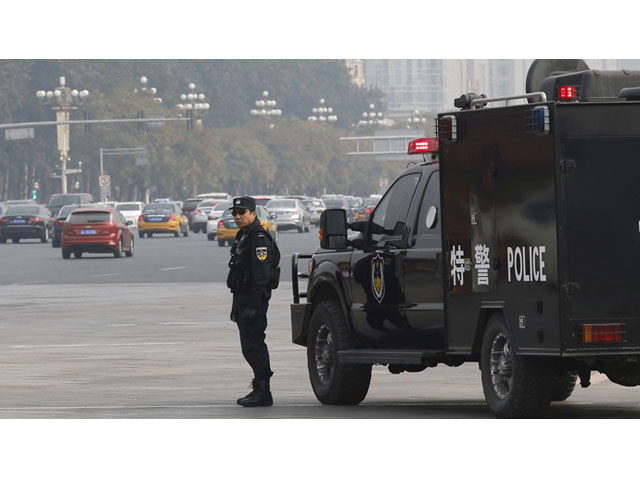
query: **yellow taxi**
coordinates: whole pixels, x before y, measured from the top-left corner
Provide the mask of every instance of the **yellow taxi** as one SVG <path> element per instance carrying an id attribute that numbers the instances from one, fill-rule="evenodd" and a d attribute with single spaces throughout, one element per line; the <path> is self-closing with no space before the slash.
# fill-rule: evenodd
<path id="1" fill-rule="evenodd" d="M 177 203 L 169 202 L 164 203 L 155 203 L 147 204 L 143 209 L 138 219 L 138 234 L 141 239 L 146 233 L 147 237 L 152 237 L 154 233 L 173 233 L 176 238 L 182 233 L 185 238 L 189 233 L 188 223 L 188 219 L 183 213 L 180 207 Z"/>
<path id="2" fill-rule="evenodd" d="M 218 246 L 224 246 L 225 244 L 232 245 L 237 233 L 239 229 L 236 224 L 229 210 L 218 220 L 217 234 Z M 276 243 L 278 238 L 277 229 L 277 225 L 266 208 L 262 206 L 258 205 L 256 209 L 257 218 L 260 220 L 261 224 L 266 231 L 267 230 Z"/>

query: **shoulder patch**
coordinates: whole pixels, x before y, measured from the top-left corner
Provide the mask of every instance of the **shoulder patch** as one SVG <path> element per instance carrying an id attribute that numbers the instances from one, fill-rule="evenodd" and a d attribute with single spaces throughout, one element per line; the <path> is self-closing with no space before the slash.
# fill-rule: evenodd
<path id="1" fill-rule="evenodd" d="M 256 256 L 260 261 L 264 261 L 266 260 L 268 255 L 268 251 L 267 247 L 257 247 L 256 250 Z"/>

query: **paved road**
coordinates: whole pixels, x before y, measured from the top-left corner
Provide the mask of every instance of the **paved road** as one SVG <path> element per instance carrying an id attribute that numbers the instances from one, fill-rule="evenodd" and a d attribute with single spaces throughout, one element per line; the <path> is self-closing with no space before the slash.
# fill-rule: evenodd
<path id="1" fill-rule="evenodd" d="M 275 407 L 266 409 L 243 409 L 235 405 L 235 399 L 247 392 L 251 373 L 240 354 L 236 327 L 228 319 L 230 297 L 222 279 L 226 273 L 227 252 L 198 234 L 185 238 L 164 238 L 140 239 L 134 258 L 115 259 L 104 254 L 62 261 L 59 250 L 38 243 L 0 244 L 0 348 L 3 354 L 0 381 L 0 418 L 491 418 L 483 398 L 477 364 L 466 364 L 457 368 L 439 367 L 419 373 L 392 375 L 383 367 L 375 367 L 370 391 L 364 402 L 358 407 L 327 407 L 316 402 L 308 381 L 305 350 L 290 343 L 289 310 L 291 287 L 286 278 L 274 295 L 270 306 L 268 342 L 273 360 Z M 624 388 L 611 383 L 603 375 L 593 374 L 591 388 L 577 390 L 569 400 L 551 406 L 549 418 L 640 418 L 640 396 L 637 388 Z M 285 256 L 295 249 L 308 251 L 317 242 L 316 230 L 307 235 L 282 234 L 280 244 Z"/>

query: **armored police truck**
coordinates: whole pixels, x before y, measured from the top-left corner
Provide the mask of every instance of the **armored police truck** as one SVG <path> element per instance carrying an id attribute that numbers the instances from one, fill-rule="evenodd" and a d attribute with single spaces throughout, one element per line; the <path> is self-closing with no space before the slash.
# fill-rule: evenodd
<path id="1" fill-rule="evenodd" d="M 606 374 L 611 381 L 624 386 L 640 385 L 640 201 L 637 183 L 640 178 L 640 72 L 591 70 L 581 61 L 535 61 L 528 75 L 526 95 L 488 99 L 484 95 L 466 94 L 456 100 L 457 110 L 437 115 L 437 138 L 419 139 L 409 144 L 409 153 L 423 154 L 425 162 L 408 168 L 391 185 L 367 221 L 347 224 L 344 210 L 325 210 L 320 223 L 320 249 L 313 254 L 294 254 L 292 261 L 294 302 L 291 306 L 292 341 L 307 348 L 309 376 L 315 395 L 324 404 L 359 404 L 367 395 L 373 364 L 386 365 L 391 373 L 414 372 L 438 365 L 458 366 L 465 362 L 479 362 L 484 395 L 490 409 L 497 417 L 527 417 L 543 415 L 551 402 L 568 399 L 578 379 L 587 388 L 592 370 Z M 298 260 L 310 258 L 309 273 L 298 273 Z M 308 278 L 307 292 L 299 292 L 299 277 Z M 355 238 L 348 237 L 348 228 L 358 233 Z"/>

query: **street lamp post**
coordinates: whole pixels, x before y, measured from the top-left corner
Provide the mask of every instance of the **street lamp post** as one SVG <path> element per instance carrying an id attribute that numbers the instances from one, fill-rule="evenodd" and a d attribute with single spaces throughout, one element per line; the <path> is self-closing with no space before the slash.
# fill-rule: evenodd
<path id="1" fill-rule="evenodd" d="M 274 100 L 269 98 L 269 92 L 265 90 L 262 93 L 262 99 L 255 101 L 255 105 L 259 108 L 250 110 L 250 115 L 263 118 L 266 126 L 273 129 L 276 124 L 272 123 L 272 118 L 281 116 L 282 112 L 280 109 L 276 109 L 277 102 Z"/>
<path id="2" fill-rule="evenodd" d="M 362 113 L 362 119 L 358 122 L 358 126 L 372 125 L 379 124 L 383 123 L 383 119 L 384 115 L 383 112 L 376 112 L 375 109 L 376 109 L 375 104 L 371 103 L 369 106 L 369 110 Z"/>
<path id="3" fill-rule="evenodd" d="M 307 118 L 308 121 L 315 122 L 323 123 L 328 122 L 336 122 L 338 117 L 332 114 L 334 109 L 331 107 L 325 106 L 325 99 L 321 98 L 318 106 L 312 108 L 312 115 Z"/>
<path id="4" fill-rule="evenodd" d="M 423 126 L 427 123 L 428 119 L 426 117 L 422 116 L 418 110 L 414 110 L 414 111 L 411 116 L 407 119 L 408 123 L 407 128 L 411 128 L 412 127 L 416 129 L 417 129 L 421 126 Z"/>
<path id="5" fill-rule="evenodd" d="M 187 125 L 190 130 L 194 125 L 200 129 L 202 126 L 202 120 L 198 118 L 205 115 L 210 108 L 210 104 L 204 101 L 206 97 L 203 93 L 195 93 L 196 85 L 193 83 L 189 83 L 188 86 L 189 93 L 184 93 L 180 95 L 180 100 L 184 103 L 179 103 L 175 106 L 180 110 L 185 110 L 188 120 Z"/>
<path id="6" fill-rule="evenodd" d="M 138 88 L 134 88 L 134 93 L 150 99 L 157 104 L 162 104 L 163 100 L 159 97 L 156 97 L 157 89 L 154 87 L 147 87 L 148 81 L 147 76 L 142 76 L 139 80 L 140 85 Z"/>
<path id="7" fill-rule="evenodd" d="M 65 77 L 61 76 L 59 80 L 60 85 L 53 91 L 48 91 L 40 90 L 36 92 L 37 99 L 43 104 L 55 104 L 52 108 L 56 113 L 56 122 L 69 122 L 70 111 L 79 108 L 75 105 L 80 105 L 89 94 L 88 90 L 77 91 L 66 86 Z M 57 124 L 57 144 L 60 155 L 61 167 L 61 185 L 62 193 L 68 193 L 67 188 L 67 175 L 73 173 L 78 173 L 79 169 L 74 169 L 70 170 L 66 168 L 67 163 L 69 160 L 70 140 L 69 135 L 69 123 Z"/>

